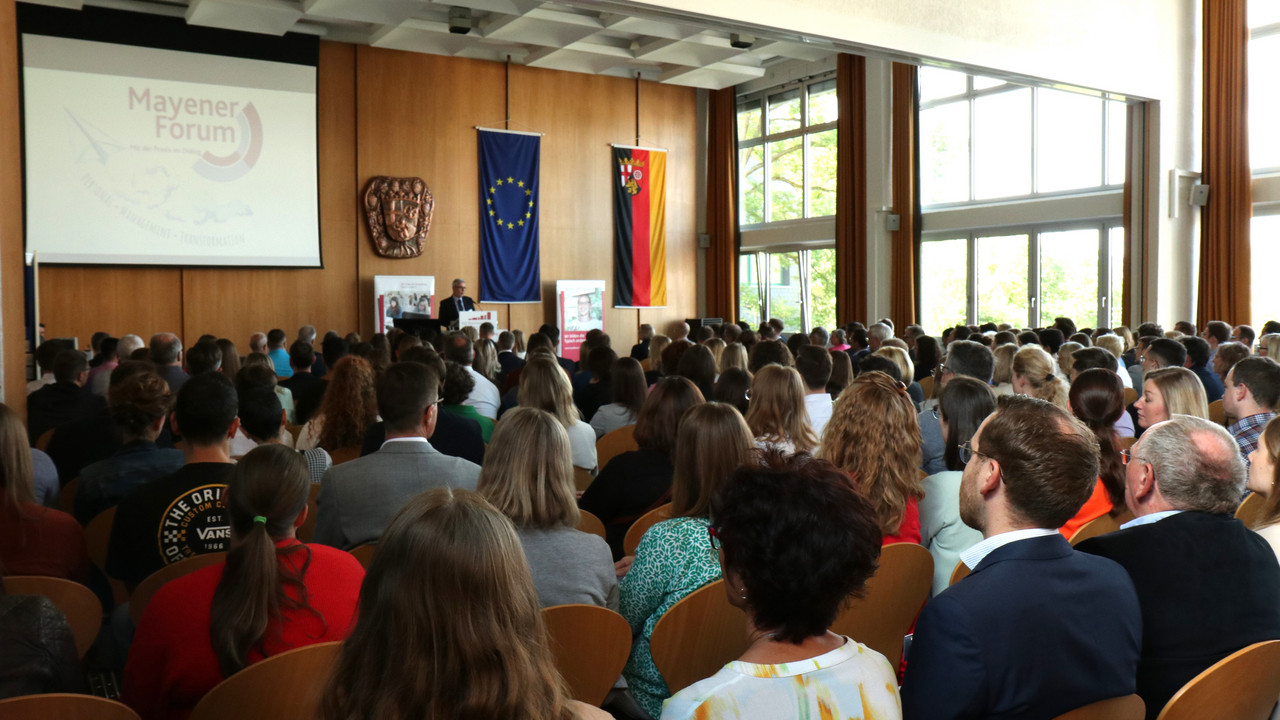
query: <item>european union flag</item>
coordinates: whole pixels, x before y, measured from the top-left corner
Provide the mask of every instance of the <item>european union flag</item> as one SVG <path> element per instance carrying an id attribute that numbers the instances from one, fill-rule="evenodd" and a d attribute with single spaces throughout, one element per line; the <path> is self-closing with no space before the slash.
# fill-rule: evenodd
<path id="1" fill-rule="evenodd" d="M 540 147 L 540 135 L 478 129 L 479 137 L 481 256 L 481 302 L 538 302 L 540 298 L 540 259 L 538 222 Z"/>

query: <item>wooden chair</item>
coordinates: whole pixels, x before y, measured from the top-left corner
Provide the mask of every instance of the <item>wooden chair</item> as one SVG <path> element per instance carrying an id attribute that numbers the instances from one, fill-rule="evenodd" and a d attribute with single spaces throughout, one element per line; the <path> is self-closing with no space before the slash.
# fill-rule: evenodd
<path id="1" fill-rule="evenodd" d="M 594 480 L 594 477 L 589 469 L 574 467 L 574 481 L 577 492 L 585 492 Z"/>
<path id="2" fill-rule="evenodd" d="M 83 585 L 61 578 L 38 576 L 11 576 L 4 579 L 6 593 L 14 595 L 40 595 L 45 597 L 63 613 L 73 634 L 78 655 L 83 658 L 96 639 L 103 622 L 103 606 L 93 591 Z M 0 717 L 7 717 L 4 713 L 0 712 Z"/>
<path id="3" fill-rule="evenodd" d="M 302 525 L 297 528 L 296 535 L 297 539 L 302 542 L 307 543 L 311 542 L 314 533 L 318 515 L 317 497 L 322 487 L 321 483 L 312 483 L 309 489 L 309 494 L 307 504 L 307 508 L 308 514 Z"/>
<path id="4" fill-rule="evenodd" d="M 366 543 L 350 549 L 348 552 L 355 557 L 366 570 L 368 569 L 375 553 L 377 545 L 376 543 Z"/>
<path id="5" fill-rule="evenodd" d="M 78 490 L 79 477 L 74 478 L 61 489 L 59 497 L 59 509 L 69 514 L 73 514 L 75 497 Z"/>
<path id="6" fill-rule="evenodd" d="M 1133 405 L 1137 400 L 1139 396 L 1139 392 L 1134 388 L 1126 387 L 1123 389 L 1124 399 L 1124 403 L 1126 407 Z"/>
<path id="7" fill-rule="evenodd" d="M 956 565 L 950 578 L 949 585 L 953 585 L 960 581 L 969 575 L 971 570 L 962 560 Z"/>
<path id="8" fill-rule="evenodd" d="M 1199 720 L 1203 718 L 1230 718 L 1234 720 L 1267 720 L 1280 695 L 1280 640 L 1272 640 L 1251 645 L 1232 654 L 1205 670 L 1182 687 L 1168 702 L 1158 716 L 1158 720 Z"/>
<path id="9" fill-rule="evenodd" d="M 634 555 L 637 548 L 645 532 L 656 523 L 670 518 L 671 503 L 666 503 L 638 518 L 627 531 L 624 540 L 624 555 Z"/>
<path id="10" fill-rule="evenodd" d="M 1220 425 L 1227 426 L 1225 408 L 1222 400 L 1218 399 L 1208 404 L 1209 418 L 1211 421 Z"/>
<path id="11" fill-rule="evenodd" d="M 713 675 L 727 663 L 739 657 L 749 646 L 746 616 L 728 603 L 723 580 L 716 580 L 706 585 L 678 602 L 659 619 L 651 635 L 650 644 L 653 661 L 673 694 L 693 683 Z"/>
<path id="12" fill-rule="evenodd" d="M 602 703 L 619 676 L 628 659 L 632 643 L 631 629 L 626 620 L 616 612 L 599 606 L 580 604 L 571 604 L 544 608 L 542 612 L 556 666 L 566 681 L 574 699 L 597 707 Z"/>
<path id="13" fill-rule="evenodd" d="M 1120 529 L 1120 522 L 1109 514 L 1105 514 L 1086 523 L 1077 530 L 1068 541 L 1074 546 L 1088 539 L 1113 532 Z"/>
<path id="14" fill-rule="evenodd" d="M 1098 701 L 1058 716 L 1053 720 L 1142 720 L 1145 716 L 1145 704 L 1140 697 L 1135 694 Z"/>
<path id="15" fill-rule="evenodd" d="M 145 609 L 157 591 L 167 583 L 197 570 L 225 561 L 226 557 L 225 551 L 198 555 L 172 563 L 154 572 L 137 585 L 130 597 L 129 604 L 130 617 L 135 627 L 139 625 Z"/>
<path id="16" fill-rule="evenodd" d="M 296 442 L 304 426 L 302 425 L 286 425 L 286 429 L 292 437 L 294 442 Z"/>
<path id="17" fill-rule="evenodd" d="M 319 701 L 339 656 L 342 646 L 341 642 L 327 642 L 297 648 L 271 657 L 249 666 L 215 686 L 194 708 L 189 720 L 225 720 L 230 717 L 239 720 L 314 720 L 318 715 Z"/>
<path id="18" fill-rule="evenodd" d="M 359 458 L 362 448 L 359 446 L 349 446 L 347 447 L 337 448 L 329 452 L 332 461 L 332 465 L 337 465 Z"/>
<path id="19" fill-rule="evenodd" d="M 597 535 L 603 539 L 607 537 L 603 522 L 595 515 L 585 510 L 580 510 L 580 519 L 577 528 L 579 531 Z"/>
<path id="20" fill-rule="evenodd" d="M 611 459 L 625 452 L 636 450 L 640 449 L 634 438 L 635 425 L 629 425 L 610 432 L 599 439 L 596 444 L 597 454 L 597 466 L 603 469 Z"/>
<path id="21" fill-rule="evenodd" d="M 1234 517 L 1242 522 L 1246 527 L 1251 528 L 1255 525 L 1260 515 L 1267 498 L 1256 492 L 1250 494 L 1240 505 L 1234 513 Z"/>
<path id="22" fill-rule="evenodd" d="M 865 595 L 852 603 L 839 614 L 831 629 L 836 633 L 846 635 L 883 654 L 896 669 L 899 665 L 903 650 L 903 640 L 928 598 L 932 583 L 933 559 L 928 550 L 914 543 L 898 543 L 882 548 L 878 571 L 867 581 Z"/>
<path id="23" fill-rule="evenodd" d="M 95 516 L 85 528 L 86 546 L 91 562 L 106 575 L 106 564 L 110 539 L 117 507 L 113 506 Z M 129 593 L 124 583 L 108 577 L 110 586 L 112 590 L 114 606 L 117 606 L 129 600 Z"/>
<path id="24" fill-rule="evenodd" d="M 934 386 L 934 380 L 932 376 L 928 376 L 918 381 L 923 393 L 924 398 L 927 400 L 933 398 Z"/>
<path id="25" fill-rule="evenodd" d="M 140 720 L 139 716 L 132 709 L 120 702 L 90 695 L 61 693 L 53 694 L 32 695 L 0 700 L 0 716 L 8 720 Z"/>
<path id="26" fill-rule="evenodd" d="M 50 429 L 41 434 L 37 440 L 35 448 L 42 451 L 46 450 L 53 436 L 56 429 Z"/>

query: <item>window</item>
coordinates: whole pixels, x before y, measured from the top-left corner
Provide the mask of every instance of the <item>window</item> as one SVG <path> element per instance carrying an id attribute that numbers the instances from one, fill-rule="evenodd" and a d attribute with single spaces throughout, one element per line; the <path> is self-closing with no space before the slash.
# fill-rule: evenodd
<path id="1" fill-rule="evenodd" d="M 836 324 L 835 303 L 835 250 L 831 248 L 809 250 L 743 253 L 739 257 L 739 319 L 756 326 L 769 318 L 777 318 L 783 321 L 788 332 L 807 332 L 818 325 L 831 330 Z M 758 273 L 760 268 L 767 268 L 767 273 Z"/>
<path id="2" fill-rule="evenodd" d="M 1275 269 L 1280 261 L 1280 134 L 1274 131 L 1280 123 L 1280 90 L 1276 86 L 1274 68 L 1280 66 L 1280 0 L 1248 0 L 1248 21 L 1250 28 L 1248 56 L 1249 149 L 1253 175 L 1254 216 L 1251 223 L 1252 308 L 1254 329 L 1259 331 L 1266 321 L 1280 319 L 1280 297 L 1271 286 Z"/>

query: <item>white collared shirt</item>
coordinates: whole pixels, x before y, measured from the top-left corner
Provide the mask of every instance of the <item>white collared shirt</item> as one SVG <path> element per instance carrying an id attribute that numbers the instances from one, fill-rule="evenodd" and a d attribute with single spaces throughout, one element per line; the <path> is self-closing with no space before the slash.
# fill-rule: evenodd
<path id="1" fill-rule="evenodd" d="M 1138 517 L 1121 525 L 1121 529 L 1125 529 L 1154 523 L 1182 512 L 1181 510 L 1170 510 L 1152 513 Z"/>
<path id="2" fill-rule="evenodd" d="M 960 558 L 965 565 L 972 570 L 976 568 L 987 555 L 999 548 L 1014 542 L 1027 539 L 1050 536 L 1059 533 L 1056 529 L 1033 528 L 1011 531 L 998 534 L 985 539 L 961 553 Z"/>
<path id="3" fill-rule="evenodd" d="M 420 436 L 412 436 L 408 437 L 399 437 L 386 439 L 380 447 L 380 449 L 387 446 L 388 444 L 396 442 L 411 442 L 430 443 L 427 439 Z"/>

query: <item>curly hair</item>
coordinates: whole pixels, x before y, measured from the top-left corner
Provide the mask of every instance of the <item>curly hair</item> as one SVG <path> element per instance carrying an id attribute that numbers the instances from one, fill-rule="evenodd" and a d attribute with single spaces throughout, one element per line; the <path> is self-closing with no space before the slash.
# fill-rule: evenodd
<path id="1" fill-rule="evenodd" d="M 796 452 L 810 452 L 818 443 L 818 438 L 810 425 L 804 399 L 805 387 L 798 371 L 793 368 L 770 364 L 759 369 L 752 380 L 750 401 L 745 420 L 756 438 L 771 443 L 791 443 Z"/>
<path id="2" fill-rule="evenodd" d="M 875 507 L 882 533 L 890 536 L 899 532 L 909 500 L 923 498 L 923 490 L 919 468 L 921 461 L 921 433 L 913 404 L 903 385 L 881 372 L 865 372 L 853 380 L 836 401 L 817 454 L 848 473 L 858 489 Z"/>
<path id="3" fill-rule="evenodd" d="M 316 415 L 323 420 L 316 445 L 329 451 L 344 447 L 359 446 L 363 441 L 366 430 L 376 419 L 378 412 L 374 373 L 371 365 L 363 358 L 349 356 L 341 359 L 327 376 L 329 381 Z"/>
<path id="4" fill-rule="evenodd" d="M 808 638 L 824 634 L 847 599 L 861 595 L 867 579 L 876 571 L 881 550 L 881 533 L 873 505 L 851 487 L 849 478 L 829 463 L 803 454 L 785 457 L 775 452 L 765 454 L 763 464 L 749 464 L 736 471 L 714 496 L 712 505 L 715 533 L 721 539 L 726 576 L 740 580 L 743 586 L 732 590 L 743 597 L 754 626 L 771 631 L 778 640 L 798 644 Z"/>

